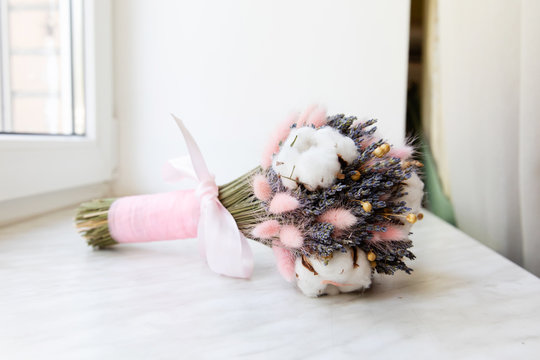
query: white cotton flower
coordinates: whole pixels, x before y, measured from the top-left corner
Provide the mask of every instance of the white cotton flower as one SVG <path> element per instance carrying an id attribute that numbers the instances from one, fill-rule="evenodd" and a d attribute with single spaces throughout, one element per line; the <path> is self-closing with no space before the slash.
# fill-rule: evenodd
<path id="1" fill-rule="evenodd" d="M 335 179 L 335 175 L 339 172 L 341 166 L 335 152 L 323 147 L 315 146 L 302 153 L 296 164 L 294 176 L 298 177 L 299 181 L 312 189 L 319 187 L 325 188 L 331 186 Z"/>
<path id="2" fill-rule="evenodd" d="M 293 189 L 297 187 L 296 181 L 292 180 L 295 175 L 296 169 L 296 165 L 301 154 L 297 151 L 280 151 L 274 158 L 272 167 L 276 173 L 283 176 L 281 179 L 284 186 L 290 189 Z M 286 146 L 290 147 L 290 145 L 283 145 L 283 147 Z"/>
<path id="3" fill-rule="evenodd" d="M 297 151 L 301 153 L 316 145 L 315 140 L 315 135 L 317 130 L 311 127 L 305 126 L 307 127 L 302 127 L 292 130 L 291 133 L 295 135 L 293 136 L 290 135 L 285 141 L 282 148 L 293 147 Z"/>
<path id="4" fill-rule="evenodd" d="M 296 283 L 299 288 L 306 296 L 315 297 L 326 294 L 330 295 L 361 290 L 369 288 L 372 280 L 372 271 L 366 255 L 363 251 L 357 250 L 358 257 L 356 263 L 357 267 L 354 266 L 352 254 L 350 248 L 345 254 L 336 250 L 326 266 L 322 260 L 312 257 L 307 258 L 317 275 L 302 263 L 302 258 L 297 258 L 295 263 Z"/>
<path id="5" fill-rule="evenodd" d="M 332 185 L 341 167 L 339 157 L 348 162 L 354 161 L 359 155 L 353 140 L 343 135 L 339 131 L 327 126 L 317 129 L 307 126 L 292 130 L 280 149 L 279 153 L 274 157 L 272 165 L 275 172 L 281 176 L 284 186 L 290 189 L 296 188 L 298 183 L 302 183 L 309 189 L 314 190 L 319 187 L 325 188 Z"/>
<path id="6" fill-rule="evenodd" d="M 315 138 L 318 144 L 330 147 L 334 147 L 336 149 L 336 153 L 342 157 L 345 161 L 349 163 L 355 160 L 358 156 L 358 152 L 355 145 L 354 141 L 350 138 L 343 135 L 337 130 L 331 127 L 324 127 L 315 132 Z"/>

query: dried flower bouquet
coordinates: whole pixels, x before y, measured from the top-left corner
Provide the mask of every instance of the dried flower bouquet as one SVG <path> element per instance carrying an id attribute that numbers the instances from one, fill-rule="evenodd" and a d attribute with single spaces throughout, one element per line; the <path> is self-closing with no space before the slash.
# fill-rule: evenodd
<path id="1" fill-rule="evenodd" d="M 187 142 L 194 170 L 185 161 L 173 162 L 166 168 L 166 178 L 174 180 L 193 178 L 200 182 L 196 189 L 115 199 L 94 200 L 80 206 L 76 219 L 77 225 L 90 246 L 101 248 L 123 243 L 199 237 L 202 252 L 210 268 L 220 274 L 247 279 L 252 273 L 253 260 L 246 237 L 273 248 L 279 272 L 286 280 L 295 283 L 307 297 L 363 290 L 370 286 L 374 272 L 392 274 L 398 270 L 411 273 L 404 260 L 414 258 L 409 237 L 411 225 L 422 218 L 421 207 L 423 184 L 417 174 L 420 163 L 412 158 L 412 146 L 394 147 L 376 136 L 375 120 L 363 121 L 341 115 L 327 117 L 323 108 L 311 107 L 303 113 L 286 120 L 272 136 L 264 152 L 260 166 L 231 182 L 217 187 L 194 140 L 182 123 L 177 120 Z"/>

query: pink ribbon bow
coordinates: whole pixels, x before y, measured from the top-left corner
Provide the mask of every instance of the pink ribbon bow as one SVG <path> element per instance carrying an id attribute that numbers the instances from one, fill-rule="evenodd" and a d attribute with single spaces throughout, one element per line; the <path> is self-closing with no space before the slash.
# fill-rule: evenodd
<path id="1" fill-rule="evenodd" d="M 233 217 L 218 199 L 219 191 L 213 175 L 209 172 L 199 147 L 181 120 L 173 115 L 173 117 L 180 129 L 186 142 L 192 165 L 184 159 L 170 161 L 164 173 L 165 179 L 177 181 L 189 178 L 199 181 L 195 192 L 200 201 L 200 215 L 197 229 L 201 256 L 205 258 L 208 265 L 212 271 L 227 276 L 239 278 L 249 278 L 253 270 L 253 256 L 247 240 L 239 230 Z"/>

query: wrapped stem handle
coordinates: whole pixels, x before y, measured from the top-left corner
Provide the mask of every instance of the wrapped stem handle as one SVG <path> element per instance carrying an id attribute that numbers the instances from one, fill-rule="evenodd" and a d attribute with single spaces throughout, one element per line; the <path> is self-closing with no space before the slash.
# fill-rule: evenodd
<path id="1" fill-rule="evenodd" d="M 113 202 L 109 211 L 108 218 L 109 230 L 112 238 L 120 243 L 130 243 L 193 238 L 197 237 L 197 230 L 200 213 L 200 200 L 194 190 L 180 190 L 171 192 L 146 195 L 131 196 L 120 198 Z"/>

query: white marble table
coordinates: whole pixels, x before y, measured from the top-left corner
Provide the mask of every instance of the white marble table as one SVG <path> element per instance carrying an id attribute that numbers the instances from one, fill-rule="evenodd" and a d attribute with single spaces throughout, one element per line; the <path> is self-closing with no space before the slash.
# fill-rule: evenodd
<path id="1" fill-rule="evenodd" d="M 405 359 L 440 358 L 457 359 L 540 359 L 540 280 L 429 214 L 414 230 L 415 252 L 419 258 L 412 263 L 414 275 L 378 276 L 372 289 L 360 295 L 344 295 L 314 299 L 305 297 L 281 279 L 274 267 L 271 251 L 257 244 L 253 245 L 257 266 L 252 281 L 230 279 L 214 275 L 199 259 L 195 240 L 123 246 L 107 251 L 91 251 L 75 232 L 70 219 L 72 212 L 63 211 L 0 229 L 0 359 L 135 359 L 250 358 L 299 359 L 304 358 Z"/>

